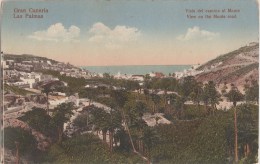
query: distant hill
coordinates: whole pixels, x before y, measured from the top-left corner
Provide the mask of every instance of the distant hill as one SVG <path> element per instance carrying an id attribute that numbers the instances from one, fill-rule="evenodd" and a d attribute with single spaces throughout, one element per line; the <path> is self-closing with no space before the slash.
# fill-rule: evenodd
<path id="1" fill-rule="evenodd" d="M 197 80 L 202 82 L 211 80 L 218 84 L 225 83 L 232 83 L 238 86 L 240 86 L 244 84 L 246 80 L 251 80 L 249 79 L 257 80 L 258 82 L 259 76 L 259 43 L 253 42 L 248 45 L 228 53 L 220 56 L 212 60 L 211 60 L 197 68 L 196 70 L 200 71 L 204 71 L 203 72 L 195 76 Z"/>
<path id="2" fill-rule="evenodd" d="M 24 54 L 20 55 L 10 54 L 4 54 L 4 60 L 14 60 L 15 62 L 28 61 L 32 61 L 36 60 L 41 61 L 41 60 L 45 62 L 47 61 L 51 61 L 53 63 L 57 63 L 59 62 L 52 59 L 49 59 L 45 57 L 36 56 L 34 55 Z"/>

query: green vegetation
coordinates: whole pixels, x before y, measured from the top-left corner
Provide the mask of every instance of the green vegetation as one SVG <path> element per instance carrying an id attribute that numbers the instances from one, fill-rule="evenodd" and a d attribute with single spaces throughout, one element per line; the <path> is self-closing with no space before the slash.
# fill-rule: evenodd
<path id="1" fill-rule="evenodd" d="M 225 95 L 228 99 L 229 101 L 233 103 L 233 106 L 237 106 L 236 105 L 238 101 L 242 101 L 244 99 L 244 95 L 239 91 L 237 87 L 233 86 L 232 86 L 230 91 Z"/>
<path id="2" fill-rule="evenodd" d="M 242 162 L 252 163 L 257 161 L 258 135 L 258 106 L 249 103 L 255 102 L 258 95 L 254 92 L 258 87 L 258 83 L 253 81 L 245 88 L 247 101 L 247 104 L 237 105 L 237 101 L 241 101 L 244 96 L 234 86 L 229 92 L 224 94 L 233 103 L 234 107 L 227 111 L 216 110 L 216 106 L 220 100 L 220 94 L 217 90 L 214 82 L 210 81 L 204 84 L 197 82 L 194 77 L 190 76 L 178 81 L 174 78 L 160 79 L 146 77 L 143 87 L 135 84 L 137 83 L 132 81 L 126 84 L 124 80 L 117 80 L 108 74 L 104 74 L 105 78 L 85 79 L 78 79 L 78 81 L 70 77 L 61 76 L 55 71 L 50 74 L 57 76 L 69 84 L 67 89 L 73 91 L 72 93 L 78 92 L 80 98 L 86 98 L 90 99 L 89 106 L 83 108 L 81 114 L 72 123 L 76 128 L 74 133 L 71 138 L 66 137 L 63 132 L 63 124 L 68 121 L 72 115 L 72 110 L 75 108 L 72 103 L 58 105 L 50 117 L 45 110 L 36 108 L 29 112 L 25 113 L 20 119 L 27 123 L 33 128 L 39 131 L 52 139 L 51 147 L 45 152 L 41 154 L 41 161 L 49 163 L 82 163 L 86 161 L 90 163 L 202 163 L 231 163 L 236 161 L 235 154 L 238 154 L 238 160 Z M 160 117 L 155 117 L 156 123 L 154 127 L 149 127 L 143 119 L 144 113 L 150 113 L 151 114 L 161 112 L 173 124 L 165 125 L 159 124 Z M 92 104 L 93 100 L 99 102 L 111 108 L 109 111 L 96 107 Z M 101 85 L 96 88 L 85 88 L 84 84 L 106 84 Z M 100 141 L 94 134 L 98 134 L 103 137 Z M 92 130 L 92 133 L 80 133 Z M 238 147 L 234 146 L 237 139 Z M 111 86 L 116 86 L 120 89 L 115 89 Z M 124 89 L 125 85 L 131 86 Z M 167 91 L 174 91 L 168 94 Z M 163 91 L 158 94 L 157 91 Z M 238 129 L 237 134 L 235 126 Z"/>
<path id="3" fill-rule="evenodd" d="M 196 106 L 198 105 L 185 105 L 184 110 L 184 115 L 183 119 L 186 120 L 190 120 L 201 119 L 205 118 L 208 114 L 208 113 L 202 105 Z"/>
<path id="4" fill-rule="evenodd" d="M 27 123 L 33 128 L 39 131 L 45 135 L 51 137 L 53 141 L 56 141 L 57 143 L 61 143 L 63 138 L 63 124 L 68 121 L 73 113 L 72 114 L 72 109 L 74 109 L 73 103 L 63 103 L 54 108 L 53 116 L 49 116 L 45 110 L 40 108 L 35 108 L 31 111 L 25 113 L 25 115 L 19 118 L 17 118 Z"/>
<path id="5" fill-rule="evenodd" d="M 64 92 L 68 94 L 69 95 L 74 94 L 72 93 L 79 92 L 86 84 L 86 80 L 84 78 L 68 77 L 70 76 L 60 75 L 61 74 L 57 71 L 49 70 L 41 70 L 40 72 L 44 74 L 52 75 L 53 76 L 59 78 L 59 80 L 64 82 L 68 83 L 68 87 L 59 88 L 58 92 L 59 91 Z"/>
<path id="6" fill-rule="evenodd" d="M 156 127 L 159 137 L 159 143 L 152 148 L 152 158 L 155 163 L 227 163 L 233 162 L 234 152 L 234 125 L 233 110 L 232 108 L 229 112 L 217 111 L 214 116 L 212 115 L 201 120 L 183 121 L 176 121 L 170 125 L 160 125 Z M 248 105 L 237 106 L 238 124 L 238 145 L 239 159 L 248 163 L 256 162 L 258 143 L 258 106 Z"/>
<path id="7" fill-rule="evenodd" d="M 7 84 L 4 84 L 4 90 L 6 91 L 10 91 L 14 93 L 15 94 L 20 95 L 24 95 L 22 96 L 29 94 L 33 94 L 33 92 L 28 91 L 24 89 L 14 86 L 11 86 Z"/>
<path id="8" fill-rule="evenodd" d="M 37 150 L 37 146 L 35 138 L 27 131 L 24 130 L 20 128 L 16 128 L 8 127 L 4 129 L 4 133 L 1 134 L 4 134 L 4 147 L 12 151 L 13 155 L 14 153 L 16 157 L 16 162 L 18 162 L 19 163 L 21 155 L 22 156 L 30 156 L 32 159 L 36 154 L 36 157 L 38 152 L 40 152 Z"/>
<path id="9" fill-rule="evenodd" d="M 39 108 L 33 108 L 32 110 L 27 112 L 22 116 L 18 118 L 20 120 L 26 123 L 32 128 L 42 133 L 47 136 L 52 136 L 54 134 L 54 130 L 52 126 L 51 121 L 52 117 L 47 114 L 46 110 Z"/>
<path id="10" fill-rule="evenodd" d="M 83 135 L 74 137 L 66 140 L 61 144 L 60 145 L 56 144 L 52 145 L 52 146 L 48 151 L 43 160 L 48 163 L 94 163 L 92 164 L 101 163 L 109 163 L 113 164 L 126 163 L 142 163 L 142 159 L 139 158 L 135 155 L 131 153 L 124 153 L 120 151 L 116 151 L 112 153 L 109 152 L 109 148 L 98 138 L 92 134 L 85 134 Z"/>
<path id="11" fill-rule="evenodd" d="M 131 102 L 133 103 L 127 103 L 124 109 L 127 122 L 133 140 L 134 148 L 142 155 L 146 157 L 153 163 L 231 163 L 234 159 L 234 108 L 237 108 L 238 138 L 238 155 L 241 162 L 249 163 L 253 163 L 257 161 L 258 142 L 258 106 L 247 104 L 239 105 L 227 111 L 216 111 L 214 115 L 206 115 L 203 106 L 189 105 L 185 107 L 184 118 L 189 118 L 186 120 L 175 120 L 171 125 L 165 125 L 159 124 L 152 128 L 143 123 L 139 119 L 142 115 L 143 104 Z M 111 151 L 111 145 L 104 142 L 104 135 L 102 141 L 92 134 L 76 135 L 71 138 L 63 138 L 62 142 L 53 144 L 46 152 L 37 154 L 39 161 L 50 163 L 80 163 L 87 161 L 90 163 L 147 163 L 141 157 L 132 152 L 132 148 L 126 131 L 124 132 L 119 120 L 123 119 L 119 113 L 107 113 L 103 110 L 98 108 L 92 108 L 89 113 L 90 115 L 90 120 L 89 124 L 95 124 L 96 130 L 100 130 L 105 134 L 106 130 L 110 132 L 109 137 L 114 136 L 114 140 L 120 143 L 120 145 L 116 144 Z M 196 114 L 194 110 L 198 110 Z M 77 125 L 82 126 L 82 124 Z"/>
<path id="12" fill-rule="evenodd" d="M 161 78 L 150 78 L 146 76 L 145 81 L 145 86 L 143 86 L 147 89 L 151 89 L 155 90 L 159 89 L 171 91 L 176 91 L 178 86 L 177 83 L 178 85 L 178 83 L 176 79 L 172 77 L 160 79 Z"/>

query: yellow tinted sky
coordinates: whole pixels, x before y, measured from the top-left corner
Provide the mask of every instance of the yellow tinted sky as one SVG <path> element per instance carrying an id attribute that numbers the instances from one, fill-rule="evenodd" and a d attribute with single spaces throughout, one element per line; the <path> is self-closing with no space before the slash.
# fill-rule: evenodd
<path id="1" fill-rule="evenodd" d="M 258 9 L 255 0 L 239 0 L 235 1 L 229 0 L 210 0 L 212 1 L 199 0 L 204 3 L 195 2 L 191 0 L 183 1 L 174 0 L 170 1 L 93 1 L 86 1 L 80 0 L 74 3 L 66 0 L 62 1 L 26 2 L 5 2 L 3 6 L 2 37 L 1 35 L 2 49 L 5 53 L 22 54 L 31 54 L 43 56 L 65 62 L 69 62 L 77 66 L 92 65 L 164 65 L 193 64 L 202 63 L 214 58 L 219 55 L 236 49 L 250 42 L 258 40 Z M 197 19 L 193 20 L 187 19 L 186 9 L 212 9 L 212 5 L 216 9 L 222 9 L 231 8 L 240 10 L 236 19 Z M 43 8 L 48 9 L 48 13 L 43 14 L 44 18 L 40 19 L 30 19 L 26 18 L 18 19 L 14 19 L 14 8 L 26 9 L 33 8 Z"/>

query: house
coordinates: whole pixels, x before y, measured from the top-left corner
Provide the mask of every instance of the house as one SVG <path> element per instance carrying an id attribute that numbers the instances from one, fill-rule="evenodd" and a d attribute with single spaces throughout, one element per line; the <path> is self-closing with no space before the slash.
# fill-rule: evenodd
<path id="1" fill-rule="evenodd" d="M 133 80 L 140 81 L 144 81 L 144 75 L 132 75 L 131 79 Z"/>
<path id="2" fill-rule="evenodd" d="M 163 78 L 165 75 L 163 73 L 159 72 L 155 72 L 155 77 L 158 78 Z"/>
<path id="3" fill-rule="evenodd" d="M 22 77 L 20 78 L 24 83 L 29 84 L 29 88 L 33 88 L 34 84 L 37 82 L 39 82 L 39 79 L 31 78 L 24 78 Z"/>
<path id="4" fill-rule="evenodd" d="M 255 46 L 259 43 L 255 42 L 251 42 L 250 44 L 249 42 L 249 46 Z"/>
<path id="5" fill-rule="evenodd" d="M 40 81 L 49 81 L 53 79 L 53 76 L 51 75 L 43 75 L 45 74 L 41 75 L 41 77 Z"/>
<path id="6" fill-rule="evenodd" d="M 26 82 L 22 81 L 17 81 L 19 82 L 11 83 L 10 85 L 16 86 L 20 88 L 30 88 L 30 84 Z"/>
<path id="7" fill-rule="evenodd" d="M 150 75 L 148 76 L 152 77 L 152 78 L 156 76 L 157 75 L 153 72 L 148 74 Z"/>

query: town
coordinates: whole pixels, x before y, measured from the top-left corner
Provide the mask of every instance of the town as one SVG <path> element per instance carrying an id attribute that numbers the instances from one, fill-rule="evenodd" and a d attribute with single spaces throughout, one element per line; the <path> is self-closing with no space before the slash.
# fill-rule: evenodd
<path id="1" fill-rule="evenodd" d="M 250 109 L 250 114 L 246 115 L 253 121 L 248 123 L 255 130 L 257 117 L 255 113 L 258 108 L 258 82 L 252 78 L 247 79 L 243 88 L 237 88 L 238 83 L 230 83 L 215 79 L 216 83 L 210 80 L 205 80 L 206 77 L 224 69 L 229 69 L 234 66 L 255 66 L 255 48 L 259 48 L 257 43 L 246 46 L 235 53 L 240 58 L 247 60 L 241 64 L 225 65 L 226 60 L 221 60 L 223 56 L 203 65 L 196 65 L 186 70 L 165 75 L 160 72 L 151 72 L 144 75 L 134 74 L 124 74 L 118 73 L 114 75 L 107 73 L 102 74 L 50 59 L 31 55 L 18 55 L 2 54 L 3 82 L 4 93 L 3 107 L 4 113 L 2 121 L 6 136 L 15 133 L 28 134 L 31 141 L 25 141 L 32 145 L 35 140 L 35 146 L 31 149 L 38 155 L 32 156 L 14 156 L 11 150 L 5 151 L 7 158 L 4 159 L 8 162 L 14 161 L 31 162 L 42 161 L 51 162 L 64 161 L 73 162 L 71 155 L 76 152 L 69 152 L 67 157 L 47 159 L 45 153 L 50 154 L 55 150 L 57 145 L 60 149 L 68 149 L 63 147 L 65 143 L 82 141 L 81 145 L 88 143 L 93 147 L 92 143 L 97 142 L 96 149 L 101 149 L 106 157 L 100 157 L 100 151 L 93 150 L 87 157 L 97 162 L 102 162 L 107 158 L 117 163 L 124 162 L 124 158 L 141 162 L 154 162 L 178 160 L 184 162 L 176 156 L 171 156 L 172 153 L 178 154 L 178 146 L 203 151 L 208 145 L 201 148 L 200 136 L 206 136 L 216 149 L 214 153 L 219 154 L 223 153 L 222 145 L 211 141 L 221 139 L 229 143 L 239 142 L 240 147 L 235 150 L 240 149 L 240 156 L 251 160 L 251 155 L 256 155 L 257 146 L 252 140 L 243 142 L 228 138 L 222 133 L 234 124 L 233 115 L 235 110 L 239 110 L 239 122 L 235 126 L 245 131 L 243 135 L 248 135 L 256 139 L 254 132 L 242 126 L 247 119 L 242 118 Z M 211 160 L 234 161 L 235 152 L 229 153 L 225 152 L 224 158 L 218 158 L 205 157 Z M 190 156 L 183 159 L 187 160 L 196 161 L 198 157 L 202 158 L 203 154 L 191 152 Z M 185 144 L 192 142 L 188 136 L 194 135 L 195 139 L 192 145 Z M 229 151 L 234 151 L 234 145 L 226 145 Z M 25 142 L 22 138 L 16 145 L 16 153 L 18 149 L 20 143 Z M 160 156 L 168 152 L 168 157 L 162 159 Z M 233 138 L 236 133 L 226 131 Z M 116 157 L 112 159 L 108 158 L 111 153 Z M 216 138 L 215 133 L 223 137 Z M 210 131 L 213 127 L 217 131 Z M 76 144 L 68 147 L 80 146 Z M 88 152 L 84 150 L 81 155 Z M 11 143 L 14 138 L 9 138 Z M 16 131 L 21 127 L 22 131 Z M 23 147 L 24 151 L 30 152 Z M 79 158 L 84 160 L 85 156 Z M 202 77 L 203 82 L 199 81 Z"/>

